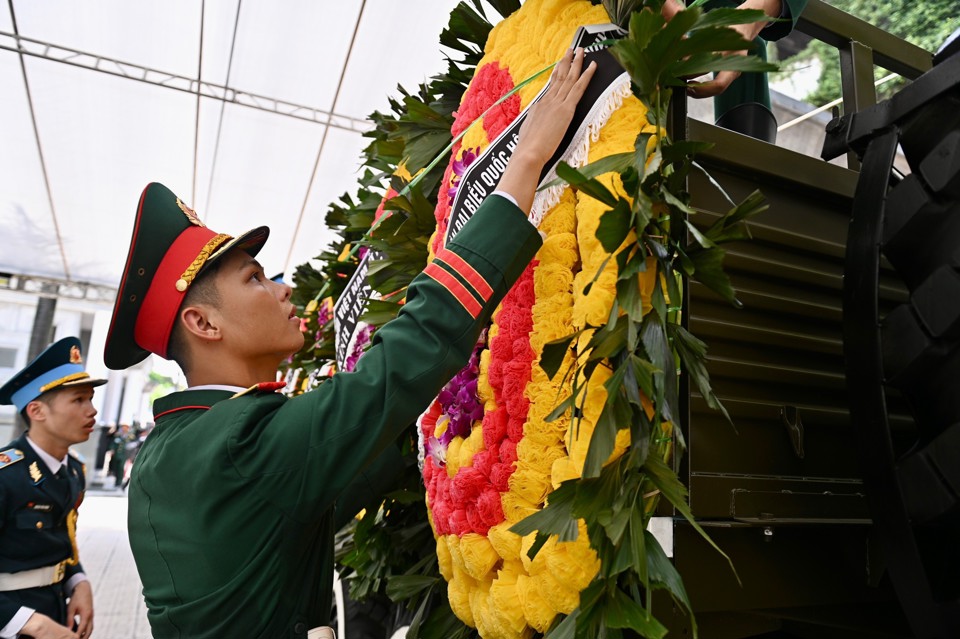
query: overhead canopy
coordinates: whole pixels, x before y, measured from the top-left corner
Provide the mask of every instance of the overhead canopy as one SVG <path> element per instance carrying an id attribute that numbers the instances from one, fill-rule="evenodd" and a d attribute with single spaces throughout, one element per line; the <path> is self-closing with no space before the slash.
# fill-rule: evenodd
<path id="1" fill-rule="evenodd" d="M 139 193 L 148 182 L 161 181 L 194 207 L 205 222 L 219 232 L 237 233 L 266 222 L 273 234 L 259 258 L 269 273 L 288 271 L 315 254 L 332 238 L 322 222 L 329 203 L 346 191 L 354 191 L 367 114 L 385 108 L 398 83 L 410 89 L 444 68 L 438 37 L 457 1 L 399 2 L 392 0 L 293 1 L 247 0 L 136 2 L 127 1 L 7 0 L 0 9 L 0 271 L 115 286 L 121 275 Z"/>

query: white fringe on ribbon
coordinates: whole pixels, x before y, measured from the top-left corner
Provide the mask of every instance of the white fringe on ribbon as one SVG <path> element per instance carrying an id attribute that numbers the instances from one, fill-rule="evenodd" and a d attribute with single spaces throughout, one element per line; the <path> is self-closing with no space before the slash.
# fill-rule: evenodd
<path id="1" fill-rule="evenodd" d="M 587 162 L 591 143 L 598 141 L 601 131 L 615 111 L 621 107 L 624 99 L 631 94 L 629 75 L 625 72 L 613 81 L 596 101 L 576 133 L 565 155 L 560 158 L 572 167 L 578 168 L 584 166 Z M 530 221 L 538 227 L 548 211 L 558 203 L 567 184 L 558 184 L 537 192 L 529 216 Z M 548 183 L 558 178 L 553 167 L 541 183 Z"/>
<path id="2" fill-rule="evenodd" d="M 426 443 L 422 425 L 422 421 L 436 400 L 435 398 L 424 412 L 416 419 L 417 439 L 417 452 L 418 468 L 421 475 L 422 475 L 425 464 L 426 450 Z"/>

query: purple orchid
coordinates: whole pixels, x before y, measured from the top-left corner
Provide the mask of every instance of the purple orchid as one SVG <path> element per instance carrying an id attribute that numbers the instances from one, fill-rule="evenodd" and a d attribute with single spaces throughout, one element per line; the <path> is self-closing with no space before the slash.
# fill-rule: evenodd
<path id="1" fill-rule="evenodd" d="M 449 418 L 450 422 L 446 430 L 439 438 L 438 444 L 442 446 L 444 458 L 447 444 L 456 436 L 467 437 L 474 422 L 483 418 L 484 410 L 477 393 L 480 353 L 486 343 L 486 331 L 483 331 L 468 362 L 438 394 L 438 398 L 443 414 Z"/>
<path id="2" fill-rule="evenodd" d="M 462 154 L 460 159 L 454 160 L 452 168 L 453 173 L 451 186 L 448 190 L 449 205 L 452 205 L 455 197 L 458 190 L 460 181 L 469 166 L 477 159 L 479 152 L 479 148 L 473 149 L 466 149 Z"/>

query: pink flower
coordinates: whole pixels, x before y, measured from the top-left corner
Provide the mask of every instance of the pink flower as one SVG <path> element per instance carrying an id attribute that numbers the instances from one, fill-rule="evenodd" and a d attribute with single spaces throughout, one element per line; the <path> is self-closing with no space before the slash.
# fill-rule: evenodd
<path id="1" fill-rule="evenodd" d="M 448 442 L 443 442 L 436 437 L 430 437 L 425 444 L 426 454 L 430 456 L 438 466 L 445 466 L 446 462 L 446 455 L 448 444 Z"/>
<path id="2" fill-rule="evenodd" d="M 365 351 L 365 347 L 370 343 L 375 327 L 370 325 L 365 325 L 358 333 L 351 353 L 346 359 L 344 363 L 344 371 L 351 372 L 355 369 L 358 361 Z"/>

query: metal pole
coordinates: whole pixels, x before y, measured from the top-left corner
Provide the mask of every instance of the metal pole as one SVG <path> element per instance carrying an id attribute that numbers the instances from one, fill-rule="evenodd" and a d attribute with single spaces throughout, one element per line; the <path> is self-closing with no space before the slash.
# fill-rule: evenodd
<path id="1" fill-rule="evenodd" d="M 27 356 L 27 362 L 31 361 L 50 343 L 52 333 L 54 316 L 56 308 L 57 298 L 42 296 L 38 298 Z M 26 430 L 26 423 L 18 413 L 14 428 L 16 437 Z"/>

